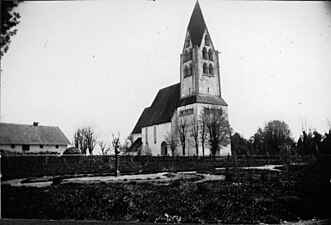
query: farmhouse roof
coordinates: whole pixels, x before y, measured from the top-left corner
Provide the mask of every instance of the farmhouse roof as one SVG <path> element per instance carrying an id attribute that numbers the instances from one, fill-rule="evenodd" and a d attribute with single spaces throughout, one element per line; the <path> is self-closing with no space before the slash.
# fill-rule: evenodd
<path id="1" fill-rule="evenodd" d="M 190 35 L 193 46 L 197 45 L 200 46 L 205 29 L 207 29 L 206 24 L 204 20 L 202 12 L 198 1 L 197 1 L 191 16 L 189 24 L 187 29 Z"/>
<path id="2" fill-rule="evenodd" d="M 180 83 L 176 84 L 159 90 L 159 91 L 152 104 L 149 108 L 145 108 L 132 132 L 133 133 L 141 133 L 141 128 L 143 127 L 160 124 L 168 122 L 171 122 L 171 118 L 179 103 L 180 95 Z"/>
<path id="3" fill-rule="evenodd" d="M 68 145 L 71 143 L 64 134 L 59 127 L 49 126 L 37 126 L 21 124 L 0 123 L 0 144 L 17 144 L 40 145 Z"/>

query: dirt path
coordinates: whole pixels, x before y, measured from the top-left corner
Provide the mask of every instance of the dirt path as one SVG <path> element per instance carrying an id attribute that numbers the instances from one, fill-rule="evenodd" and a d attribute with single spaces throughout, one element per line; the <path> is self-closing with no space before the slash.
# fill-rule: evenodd
<path id="1" fill-rule="evenodd" d="M 188 172 L 168 173 L 167 172 L 161 173 L 148 174 L 126 175 L 121 175 L 116 177 L 112 176 L 82 176 L 66 178 L 61 181 L 61 183 L 98 183 L 102 182 L 109 183 L 122 183 L 135 182 L 139 183 L 148 182 L 167 183 L 174 180 L 187 180 L 199 182 L 202 182 L 210 180 L 223 180 L 226 178 L 222 175 L 217 175 L 197 173 L 196 170 L 192 172 Z M 52 185 L 54 177 L 49 176 L 49 177 L 23 179 L 8 180 L 2 183 L 17 187 L 21 186 L 36 187 L 44 187 Z"/>

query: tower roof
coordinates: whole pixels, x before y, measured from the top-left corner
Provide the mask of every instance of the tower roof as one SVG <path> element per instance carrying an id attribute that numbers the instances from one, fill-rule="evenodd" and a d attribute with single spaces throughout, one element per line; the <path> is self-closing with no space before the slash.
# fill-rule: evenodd
<path id="1" fill-rule="evenodd" d="M 194 9 L 191 16 L 189 24 L 187 29 L 190 35 L 193 46 L 196 45 L 200 46 L 200 45 L 205 29 L 207 29 L 203 16 L 198 0 L 195 5 Z"/>

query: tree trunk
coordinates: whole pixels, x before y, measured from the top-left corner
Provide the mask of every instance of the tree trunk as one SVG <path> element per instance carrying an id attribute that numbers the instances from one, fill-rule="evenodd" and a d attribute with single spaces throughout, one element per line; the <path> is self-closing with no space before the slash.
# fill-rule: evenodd
<path id="1" fill-rule="evenodd" d="M 117 177 L 118 173 L 118 151 L 116 147 L 115 149 L 115 177 Z"/>

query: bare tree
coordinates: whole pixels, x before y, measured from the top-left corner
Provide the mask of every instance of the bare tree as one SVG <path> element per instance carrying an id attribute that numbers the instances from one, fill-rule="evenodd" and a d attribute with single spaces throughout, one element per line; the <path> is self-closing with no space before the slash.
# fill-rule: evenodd
<path id="1" fill-rule="evenodd" d="M 80 149 L 81 153 L 85 155 L 86 155 L 87 149 L 87 147 L 84 132 L 85 134 L 85 132 L 84 128 L 78 128 L 74 133 L 74 144 L 76 148 Z"/>
<path id="2" fill-rule="evenodd" d="M 202 148 L 202 153 L 204 157 L 205 154 L 205 145 L 207 138 L 207 118 L 202 115 L 204 115 L 203 112 L 200 114 L 200 118 L 199 123 L 200 123 L 199 130 L 200 137 Z"/>
<path id="3" fill-rule="evenodd" d="M 120 142 L 120 135 L 119 132 L 117 138 L 113 133 L 112 135 L 113 139 L 112 141 L 112 145 L 114 149 L 115 153 L 115 176 L 117 176 L 118 172 L 118 155 L 120 151 L 119 152 Z"/>
<path id="4" fill-rule="evenodd" d="M 124 139 L 124 144 L 121 145 L 120 148 L 121 151 L 126 153 L 132 145 L 134 141 L 133 136 L 131 133 L 130 136 L 129 134 L 125 140 Z"/>
<path id="5" fill-rule="evenodd" d="M 131 134 L 127 136 L 126 140 L 130 141 L 129 142 L 129 148 L 134 142 L 134 138 L 132 134 Z"/>
<path id="6" fill-rule="evenodd" d="M 100 147 L 102 155 L 107 155 L 109 153 L 110 149 L 110 148 L 108 143 L 103 141 L 99 141 L 98 144 Z"/>
<path id="7" fill-rule="evenodd" d="M 169 145 L 172 153 L 172 156 L 175 156 L 176 154 L 176 150 L 178 143 L 178 135 L 175 129 L 172 131 L 167 133 L 167 135 L 163 138 L 165 138 L 165 142 Z"/>
<path id="8" fill-rule="evenodd" d="M 80 149 L 82 154 L 86 155 L 87 151 L 88 150 L 90 154 L 92 154 L 97 142 L 97 138 L 96 137 L 94 127 L 93 129 L 90 125 L 89 127 L 79 128 L 74 132 L 74 144 L 76 148 Z"/>
<path id="9" fill-rule="evenodd" d="M 177 132 L 179 136 L 179 140 L 182 147 L 182 153 L 185 157 L 186 138 L 187 138 L 188 127 L 188 123 L 186 119 L 182 117 L 183 118 L 178 118 L 178 117 L 176 114 L 175 121 L 175 127 Z"/>
<path id="10" fill-rule="evenodd" d="M 196 117 L 193 117 L 192 122 L 192 128 L 191 135 L 193 138 L 195 142 L 196 152 L 197 157 L 199 154 L 199 122 Z"/>
<path id="11" fill-rule="evenodd" d="M 92 154 L 97 142 L 96 134 L 95 133 L 95 129 L 90 126 L 87 127 L 83 129 L 84 131 L 84 135 L 87 149 L 88 149 L 90 155 L 92 155 Z"/>
<path id="12" fill-rule="evenodd" d="M 221 108 L 205 108 L 203 111 L 203 116 L 202 116 L 206 122 L 206 126 L 208 134 L 210 149 L 212 155 L 215 155 L 217 151 L 219 151 L 221 146 L 226 146 L 231 143 L 230 142 L 230 127 L 229 125 L 227 113 Z"/>
<path id="13" fill-rule="evenodd" d="M 73 139 L 74 137 L 73 143 L 74 141 L 74 146 L 79 149 L 80 149 L 83 143 L 83 137 L 81 129 L 80 128 L 78 129 L 74 132 L 74 136 Z"/>

